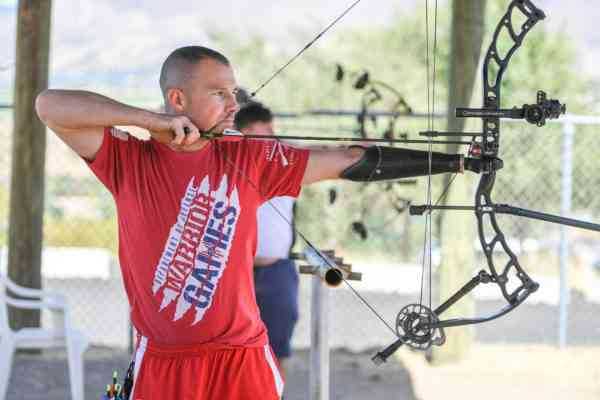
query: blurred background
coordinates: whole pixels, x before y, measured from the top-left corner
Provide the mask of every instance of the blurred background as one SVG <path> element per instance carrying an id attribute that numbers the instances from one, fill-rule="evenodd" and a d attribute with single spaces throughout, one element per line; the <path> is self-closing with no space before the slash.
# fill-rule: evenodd
<path id="1" fill-rule="evenodd" d="M 347 287 L 331 290 L 330 344 L 336 355 L 332 360 L 332 398 L 362 398 L 359 393 L 375 398 L 435 398 L 443 394 L 468 398 L 467 394 L 492 396 L 527 395 L 529 399 L 554 398 L 587 399 L 600 398 L 600 236 L 596 233 L 518 217 L 499 216 L 501 228 L 524 269 L 542 286 L 521 306 L 504 318 L 453 333 L 445 347 L 425 356 L 403 350 L 392 365 L 376 368 L 369 363 L 370 356 L 395 338 Z M 162 101 L 158 84 L 159 67 L 166 56 L 177 46 L 196 44 L 217 48 L 230 58 L 242 87 L 253 90 L 310 40 L 349 4 L 341 0 L 180 2 L 116 0 L 54 0 L 52 4 L 49 75 L 49 87 L 92 90 L 135 106 L 159 110 Z M 426 1 L 372 0 L 360 4 L 259 94 L 257 98 L 275 111 L 278 134 L 419 138 L 418 132 L 428 128 L 427 112 L 435 112 L 434 128 L 446 129 L 452 56 L 451 31 L 453 1 L 438 2 L 435 92 L 428 103 Z M 502 122 L 501 153 L 504 163 L 493 192 L 495 202 L 591 221 L 600 221 L 600 154 L 596 146 L 600 129 L 600 73 L 596 65 L 600 52 L 600 31 L 595 29 L 600 9 L 594 2 L 538 0 L 534 3 L 549 16 L 533 29 L 511 61 L 502 84 L 502 108 L 534 103 L 539 88 L 568 106 L 568 115 L 541 128 L 519 121 Z M 91 379 L 108 380 L 113 369 L 125 369 L 133 337 L 117 257 L 116 216 L 112 198 L 78 158 L 52 134 L 48 134 L 46 147 L 41 286 L 67 295 L 75 322 L 94 345 L 88 356 Z M 296 227 L 320 247 L 332 249 L 364 277 L 352 285 L 392 324 L 402 306 L 419 300 L 421 290 L 425 218 L 408 215 L 408 205 L 426 202 L 427 179 L 386 184 L 322 183 L 302 190 Z M 17 0 L 0 0 L 0 111 L 0 271 L 6 274 L 11 181 L 13 159 L 15 74 Z M 477 235 L 474 215 L 434 214 L 432 247 L 433 305 L 437 305 L 446 285 L 457 289 L 486 264 Z M 310 346 L 310 279 L 302 276 L 300 320 L 295 332 L 293 373 L 289 375 L 290 399 L 303 398 L 302 389 L 308 385 L 306 351 Z M 506 303 L 494 286 L 477 288 L 461 316 L 493 313 Z M 482 24 L 482 57 L 495 27 L 508 4 L 508 0 L 487 0 Z M 456 179 L 466 196 L 462 204 L 471 203 L 478 176 L 462 175 Z M 42 362 L 62 364 L 59 355 L 42 360 L 23 355 L 20 368 L 34 368 Z M 471 106 L 481 106 L 481 76 L 477 68 Z M 444 178 L 433 177 L 434 201 L 445 186 Z M 86 381 L 86 392 L 95 394 L 102 387 Z M 468 121 L 464 130 L 480 130 L 480 121 Z M 429 1 L 430 47 L 434 12 Z M 18 372 L 13 372 L 14 385 L 21 383 Z M 347 388 L 359 381 L 361 386 L 353 392 Z"/>

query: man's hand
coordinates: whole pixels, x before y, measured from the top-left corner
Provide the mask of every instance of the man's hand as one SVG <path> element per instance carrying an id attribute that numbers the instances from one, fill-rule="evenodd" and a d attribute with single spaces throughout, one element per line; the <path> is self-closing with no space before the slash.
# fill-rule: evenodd
<path id="1" fill-rule="evenodd" d="M 191 151 L 202 147 L 207 140 L 202 138 L 199 130 L 188 117 L 179 115 L 178 116 L 163 114 L 157 121 L 157 123 L 151 126 L 149 130 L 151 136 L 156 140 L 167 145 L 176 151 Z"/>

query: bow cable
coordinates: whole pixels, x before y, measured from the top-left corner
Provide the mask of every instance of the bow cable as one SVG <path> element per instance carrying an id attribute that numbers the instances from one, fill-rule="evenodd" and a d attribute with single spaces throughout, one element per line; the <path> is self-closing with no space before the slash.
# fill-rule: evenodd
<path id="1" fill-rule="evenodd" d="M 357 5 L 362 0 L 356 0 L 349 6 L 310 41 L 305 45 L 283 65 L 279 68 L 267 79 L 256 88 L 249 96 L 247 101 L 251 100 L 278 75 L 298 58 L 316 42 L 335 25 Z M 216 123 L 204 133 L 210 134 L 215 128 L 227 119 L 230 116 L 228 115 Z"/>
<path id="2" fill-rule="evenodd" d="M 427 129 L 430 131 L 435 131 L 435 109 L 436 87 L 437 43 L 437 29 L 438 1 L 434 0 L 433 33 L 433 42 L 431 46 L 430 41 L 431 29 L 430 24 L 430 5 L 429 0 L 426 0 L 425 9 L 426 43 L 426 73 L 427 95 Z M 421 278 L 421 286 L 419 300 L 419 306 L 423 305 L 423 298 L 425 286 L 425 280 L 428 279 L 428 308 L 431 309 L 432 299 L 432 216 L 431 209 L 425 216 L 424 242 L 423 247 Z M 431 207 L 432 201 L 432 141 L 428 139 L 428 169 L 426 197 L 426 204 Z"/>
<path id="3" fill-rule="evenodd" d="M 310 248 L 320 255 L 323 260 L 335 271 L 339 273 L 341 279 L 366 307 L 371 310 L 376 317 L 391 331 L 396 338 L 398 336 L 397 332 L 383 317 L 350 283 L 341 272 L 337 271 L 336 265 L 332 264 L 328 257 L 324 257 L 320 250 L 313 245 L 307 238 L 271 201 L 266 201 L 270 206 L 291 228 L 306 244 Z M 251 99 L 303 53 L 327 32 L 362 0 L 356 0 L 348 7 L 311 41 L 306 45 L 281 67 L 279 68 L 248 97 Z M 256 183 L 243 171 L 239 168 L 221 151 L 222 158 L 235 169 L 233 170 L 244 178 L 262 197 L 265 197 Z M 226 116 L 225 118 L 219 121 L 211 128 L 202 134 L 212 135 L 214 129 L 230 116 Z M 376 173 L 374 168 L 372 174 Z M 218 142 L 215 143 L 218 147 Z"/>

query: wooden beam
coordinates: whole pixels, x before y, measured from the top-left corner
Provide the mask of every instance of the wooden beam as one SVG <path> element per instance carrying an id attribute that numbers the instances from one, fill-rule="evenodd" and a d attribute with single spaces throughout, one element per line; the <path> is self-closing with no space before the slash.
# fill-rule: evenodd
<path id="1" fill-rule="evenodd" d="M 36 96 L 48 86 L 48 72 L 51 12 L 51 0 L 20 0 L 18 5 L 14 93 L 14 119 L 10 199 L 9 233 L 8 242 L 8 274 L 17 283 L 26 287 L 41 288 L 41 278 L 42 224 L 43 224 L 45 159 L 46 144 L 45 127 L 37 117 L 34 105 Z M 40 311 L 20 310 L 11 313 L 11 324 L 14 328 L 40 326 Z"/>

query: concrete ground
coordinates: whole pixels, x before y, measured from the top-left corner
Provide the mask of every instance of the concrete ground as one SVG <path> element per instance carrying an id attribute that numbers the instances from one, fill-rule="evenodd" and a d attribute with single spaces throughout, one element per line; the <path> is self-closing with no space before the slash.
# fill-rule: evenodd
<path id="1" fill-rule="evenodd" d="M 530 400 L 598 400 L 600 396 L 600 346 L 574 346 L 561 350 L 552 346 L 536 344 L 474 344 L 466 358 L 460 362 L 442 366 L 432 366 L 425 361 L 422 354 L 402 349 L 396 358 L 377 368 L 370 363 L 370 353 L 355 354 L 342 351 L 332 352 L 331 394 L 330 399 L 359 400 L 426 400 L 449 399 L 474 400 L 504 400 L 508 398 L 522 398 Z M 64 400 L 69 398 L 65 354 L 58 352 L 50 352 L 43 355 L 19 355 L 16 359 L 11 378 L 11 386 L 6 400 Z M 86 353 L 86 400 L 100 399 L 103 387 L 109 382 L 113 369 L 123 372 L 129 357 L 124 353 L 104 348 L 94 348 Z M 286 400 L 308 400 L 308 351 L 297 351 L 288 366 L 288 380 L 286 388 Z"/>

